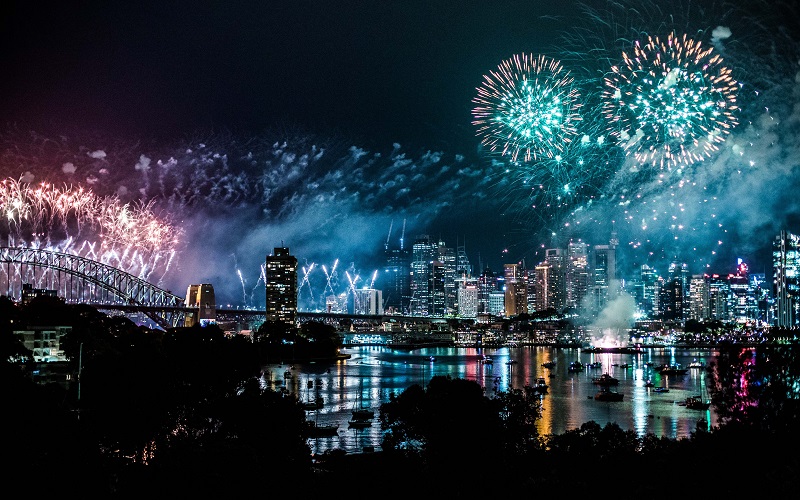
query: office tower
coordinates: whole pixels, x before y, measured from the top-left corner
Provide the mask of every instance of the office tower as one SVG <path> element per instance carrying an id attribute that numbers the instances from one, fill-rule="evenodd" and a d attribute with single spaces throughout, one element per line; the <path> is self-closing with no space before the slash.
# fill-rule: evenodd
<path id="1" fill-rule="evenodd" d="M 464 277 L 458 279 L 458 316 L 462 318 L 476 318 L 478 313 L 478 282 L 476 278 Z"/>
<path id="2" fill-rule="evenodd" d="M 275 247 L 272 255 L 267 255 L 265 276 L 266 286 L 266 320 L 283 322 L 289 324 L 294 325 L 296 321 L 297 307 L 297 258 L 291 255 L 288 247 Z"/>
<path id="3" fill-rule="evenodd" d="M 438 317 L 442 317 L 448 314 L 449 309 L 448 302 L 449 302 L 448 277 L 449 269 L 445 264 L 437 260 L 430 262 L 428 272 L 429 282 L 428 286 L 429 296 L 428 315 Z M 455 308 L 455 302 L 451 308 Z M 454 297 L 456 292 L 453 292 Z"/>
<path id="4" fill-rule="evenodd" d="M 596 245 L 593 247 L 592 264 L 591 268 L 593 279 L 592 288 L 593 300 L 592 307 L 595 312 L 601 311 L 605 306 L 609 299 L 608 295 L 613 282 L 617 280 L 616 271 L 616 233 L 612 233 L 612 237 L 608 245 Z"/>
<path id="5" fill-rule="evenodd" d="M 444 314 L 454 314 L 456 309 L 457 297 L 456 278 L 458 275 L 457 255 L 454 249 L 449 247 L 440 239 L 437 245 L 437 249 L 438 255 L 437 260 L 442 264 L 443 268 L 444 304 Z"/>
<path id="6" fill-rule="evenodd" d="M 185 307 L 194 309 L 191 313 L 187 313 L 185 320 L 185 326 L 190 327 L 196 324 L 203 326 L 216 323 L 216 309 L 214 287 L 210 284 L 196 284 L 188 286 L 185 301 Z"/>
<path id="7" fill-rule="evenodd" d="M 688 318 L 697 321 L 703 321 L 710 317 L 709 306 L 709 285 L 706 275 L 693 275 L 690 280 L 689 307 Z"/>
<path id="8" fill-rule="evenodd" d="M 678 322 L 682 322 L 683 318 L 684 296 L 682 284 L 680 279 L 673 279 L 666 282 L 660 291 L 660 298 L 659 303 L 661 315 L 664 321 Z"/>
<path id="9" fill-rule="evenodd" d="M 505 295 L 504 291 L 498 290 L 494 290 L 489 293 L 488 302 L 488 311 L 490 315 L 503 317 L 505 313 Z"/>
<path id="10" fill-rule="evenodd" d="M 658 298 L 659 278 L 656 271 L 648 265 L 643 264 L 640 269 L 640 277 L 642 289 L 641 298 L 641 303 L 640 308 L 648 318 L 652 318 L 658 314 L 657 303 L 658 305 Z"/>
<path id="11" fill-rule="evenodd" d="M 515 263 L 514 264 L 504 264 L 504 273 L 505 295 L 504 300 L 505 306 L 505 316 L 510 317 L 528 313 L 527 304 L 527 292 L 526 273 L 522 265 Z"/>
<path id="12" fill-rule="evenodd" d="M 566 306 L 575 311 L 581 311 L 584 301 L 589 289 L 589 277 L 588 244 L 581 242 L 569 242 L 567 252 L 566 291 Z"/>
<path id="13" fill-rule="evenodd" d="M 748 317 L 749 309 L 749 285 L 748 266 L 740 259 L 738 259 L 737 268 L 737 273 L 729 275 L 728 279 L 731 292 L 731 299 L 730 310 L 732 314 L 732 320 L 738 323 L 747 323 L 750 318 Z"/>
<path id="14" fill-rule="evenodd" d="M 710 276 L 708 284 L 709 288 L 709 317 L 714 320 L 729 322 L 732 316 L 730 312 L 731 298 L 730 284 L 727 279 L 715 274 Z"/>
<path id="15" fill-rule="evenodd" d="M 528 312 L 532 312 L 536 311 L 536 271 L 534 266 L 534 269 L 527 269 L 525 272 L 527 308 Z"/>
<path id="16" fill-rule="evenodd" d="M 382 291 L 368 288 L 354 290 L 354 304 L 353 313 L 361 315 L 382 315 L 384 311 L 382 296 Z"/>
<path id="17" fill-rule="evenodd" d="M 408 314 L 409 302 L 411 293 L 410 282 L 410 254 L 408 249 L 401 248 L 385 249 L 386 264 L 384 268 L 383 279 L 385 296 L 384 307 L 386 311 Z"/>
<path id="18" fill-rule="evenodd" d="M 800 236 L 782 230 L 773 243 L 773 294 L 775 301 L 775 315 L 774 326 L 785 328 L 797 327 L 800 321 Z"/>
<path id="19" fill-rule="evenodd" d="M 547 249 L 545 253 L 545 260 L 535 267 L 535 279 L 536 297 L 535 302 L 537 311 L 543 311 L 547 309 L 554 309 L 558 312 L 562 312 L 565 308 L 567 303 L 566 272 L 566 257 L 564 253 L 561 249 Z"/>
<path id="20" fill-rule="evenodd" d="M 411 296 L 409 305 L 411 315 L 424 316 L 430 315 L 431 299 L 431 263 L 438 258 L 437 245 L 431 241 L 429 235 L 418 235 L 412 246 L 411 275 L 410 286 Z"/>
<path id="21" fill-rule="evenodd" d="M 490 313 L 489 301 L 489 297 L 492 292 L 496 291 L 496 284 L 497 282 L 495 274 L 488 266 L 481 274 L 478 279 L 478 313 Z"/>
<path id="22" fill-rule="evenodd" d="M 751 312 L 750 316 L 755 319 L 757 326 L 764 326 L 769 325 L 771 317 L 770 316 L 769 306 L 771 301 L 770 288 L 766 281 L 765 273 L 749 273 L 749 295 L 752 302 L 751 307 Z"/>

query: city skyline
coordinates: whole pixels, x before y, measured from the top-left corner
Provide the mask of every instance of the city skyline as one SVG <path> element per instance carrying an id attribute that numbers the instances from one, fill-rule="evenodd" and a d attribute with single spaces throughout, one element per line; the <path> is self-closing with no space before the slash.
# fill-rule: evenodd
<path id="1" fill-rule="evenodd" d="M 771 273 L 771 241 L 782 230 L 800 233 L 798 118 L 800 41 L 796 8 L 788 3 L 753 2 L 735 8 L 711 1 L 674 4 L 668 13 L 654 2 L 506 3 L 455 8 L 435 1 L 429 5 L 273 6 L 246 3 L 234 9 L 147 5 L 143 10 L 94 3 L 45 9 L 14 1 L 2 29 L 7 65 L 15 70 L 2 84 L 4 95 L 1 177 L 30 184 L 68 185 L 144 206 L 168 222 L 180 240 L 148 265 L 134 269 L 165 289 L 184 290 L 189 283 L 213 282 L 219 302 L 252 306 L 263 296 L 262 263 L 272 248 L 286 245 L 299 258 L 298 268 L 338 266 L 343 284 L 356 275 L 365 283 L 383 266 L 383 246 L 427 234 L 454 247 L 463 245 L 476 272 L 487 266 L 499 273 L 505 263 L 542 261 L 547 248 L 562 248 L 572 239 L 603 245 L 616 231 L 623 274 L 646 262 L 663 273 L 669 261 L 687 262 L 694 273 L 729 273 L 742 257 L 754 272 Z M 615 91 L 625 92 L 625 75 L 640 70 L 622 54 L 660 53 L 665 60 L 676 57 L 664 47 L 672 43 L 729 72 L 737 85 L 722 92 L 730 113 L 692 149 L 702 160 L 664 161 L 669 138 L 638 140 L 652 149 L 624 145 L 633 117 L 621 114 L 622 129 L 609 130 Z M 534 147 L 538 157 L 521 162 L 488 147 L 474 124 L 479 89 L 491 79 L 482 107 L 503 106 L 491 90 L 503 88 L 491 74 L 518 54 L 546 55 L 570 73 L 580 99 L 564 137 Z M 31 231 L 7 220 L 2 228 L 9 244 L 49 244 L 78 251 L 101 246 L 89 227 L 61 226 L 51 221 L 44 231 Z M 514 67 L 546 79 L 556 66 L 523 64 Z"/>

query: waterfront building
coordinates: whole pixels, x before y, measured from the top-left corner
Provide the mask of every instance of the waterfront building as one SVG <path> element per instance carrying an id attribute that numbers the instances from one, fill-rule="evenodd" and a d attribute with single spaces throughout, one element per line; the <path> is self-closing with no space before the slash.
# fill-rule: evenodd
<path id="1" fill-rule="evenodd" d="M 31 284 L 27 283 L 23 283 L 22 286 L 21 297 L 21 301 L 23 305 L 30 303 L 35 298 L 44 296 L 51 297 L 58 297 L 58 293 L 57 290 L 47 289 L 38 289 L 34 288 Z"/>
<path id="2" fill-rule="evenodd" d="M 800 322 L 800 236 L 782 230 L 773 243 L 773 295 L 775 299 L 775 313 L 774 326 L 785 328 L 796 328 Z"/>
<path id="3" fill-rule="evenodd" d="M 277 321 L 295 325 L 297 314 L 297 290 L 298 286 L 297 277 L 297 258 L 290 254 L 289 247 L 275 247 L 272 255 L 268 255 L 266 259 L 265 279 L 266 285 L 266 312 L 265 317 L 267 321 Z"/>

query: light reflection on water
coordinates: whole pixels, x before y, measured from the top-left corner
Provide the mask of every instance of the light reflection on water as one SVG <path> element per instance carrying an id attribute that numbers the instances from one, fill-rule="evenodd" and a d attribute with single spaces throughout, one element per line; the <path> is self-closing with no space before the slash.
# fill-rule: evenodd
<path id="1" fill-rule="evenodd" d="M 602 425 L 615 421 L 623 430 L 633 430 L 640 436 L 651 433 L 658 437 L 683 438 L 695 430 L 699 419 L 703 418 L 712 426 L 717 424 L 713 410 L 701 411 L 688 409 L 678 404 L 693 394 L 708 397 L 702 369 L 691 369 L 684 375 L 663 376 L 653 371 L 654 366 L 677 363 L 687 367 L 695 358 L 707 365 L 717 353 L 713 350 L 665 348 L 649 349 L 640 354 L 588 353 L 578 349 L 544 347 L 460 348 L 438 347 L 404 351 L 382 346 L 366 346 L 343 349 L 351 359 L 329 363 L 290 363 L 265 365 L 263 382 L 271 388 L 285 387 L 305 400 L 320 396 L 324 399 L 323 409 L 307 412 L 307 418 L 321 424 L 338 423 L 337 436 L 315 438 L 308 440 L 314 454 L 338 448 L 350 453 L 362 451 L 367 445 L 380 449 L 379 405 L 414 384 L 426 385 L 432 376 L 441 375 L 477 381 L 489 397 L 499 390 L 533 385 L 539 377 L 545 377 L 550 387 L 543 399 L 543 413 L 538 425 L 540 435 L 561 434 L 592 420 Z M 592 399 L 597 389 L 591 379 L 607 372 L 619 380 L 616 390 L 624 394 L 622 402 L 600 402 Z M 372 426 L 362 429 L 348 428 L 351 412 L 355 406 L 371 407 L 376 413 Z M 572 360 L 580 360 L 585 364 L 601 361 L 601 368 L 586 368 L 584 372 L 568 373 L 567 368 Z M 656 387 L 667 387 L 670 392 L 658 393 L 644 385 L 649 378 Z M 541 366 L 549 360 L 557 364 L 551 370 Z M 491 356 L 493 364 L 481 363 L 483 356 Z M 629 368 L 617 366 L 626 363 L 630 364 Z"/>

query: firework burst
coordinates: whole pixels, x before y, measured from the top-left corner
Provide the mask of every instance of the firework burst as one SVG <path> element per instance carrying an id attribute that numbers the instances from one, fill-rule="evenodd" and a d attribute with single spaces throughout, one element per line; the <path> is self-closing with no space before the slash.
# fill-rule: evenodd
<path id="1" fill-rule="evenodd" d="M 35 186 L 14 179 L 0 180 L 0 210 L 4 216 L 0 224 L 0 233 L 7 235 L 9 245 L 30 246 L 69 253 L 101 262 L 146 279 L 152 279 L 156 271 L 166 272 L 179 243 L 181 231 L 173 225 L 155 214 L 153 202 L 122 203 L 115 197 L 99 197 L 88 190 L 67 185 L 59 186 L 43 182 Z"/>
<path id="2" fill-rule="evenodd" d="M 579 95 L 573 84 L 573 79 L 559 61 L 540 55 L 522 54 L 503 61 L 495 70 L 484 76 L 483 83 L 477 90 L 477 95 L 474 99 L 473 122 L 483 145 L 515 162 L 520 158 L 526 162 L 548 159 L 560 160 L 565 147 L 577 134 L 576 125 L 580 118 L 579 112 L 580 106 Z"/>
<path id="3" fill-rule="evenodd" d="M 648 37 L 646 44 L 635 43 L 632 53 L 622 52 L 623 64 L 613 67 L 605 79 L 604 102 L 604 114 L 608 121 L 610 134 L 627 153 L 634 156 L 639 164 L 648 164 L 667 170 L 681 164 L 689 165 L 708 158 L 719 149 L 719 145 L 737 124 L 736 113 L 738 109 L 736 102 L 738 85 L 718 54 L 684 35 L 679 37 L 672 33 L 663 41 L 657 37 Z"/>

